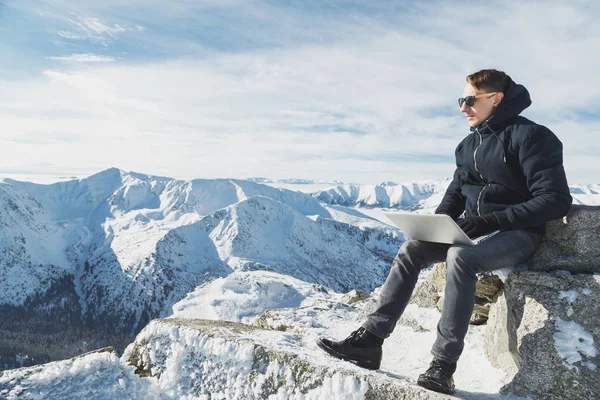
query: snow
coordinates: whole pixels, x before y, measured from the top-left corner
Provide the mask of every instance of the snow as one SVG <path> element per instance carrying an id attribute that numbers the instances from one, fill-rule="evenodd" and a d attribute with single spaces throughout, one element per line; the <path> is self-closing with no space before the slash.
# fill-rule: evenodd
<path id="1" fill-rule="evenodd" d="M 565 360 L 565 364 L 570 370 L 577 367 L 573 364 L 582 360 L 582 355 L 592 358 L 598 354 L 598 350 L 594 344 L 593 336 L 580 325 L 574 321 L 567 321 L 557 318 L 555 322 L 556 331 L 553 336 L 555 347 L 560 357 Z M 595 371 L 595 365 L 587 361 L 585 366 Z"/>
<path id="2" fill-rule="evenodd" d="M 360 326 L 364 319 L 360 304 L 356 307 L 338 303 L 342 294 L 329 291 L 328 295 L 312 290 L 301 282 L 262 271 L 256 271 L 252 274 L 232 275 L 206 285 L 174 306 L 174 317 L 186 316 L 178 308 L 185 304 L 185 311 L 191 317 L 203 318 L 208 313 L 229 316 L 228 320 L 252 323 L 260 314 L 260 292 L 252 289 L 251 280 L 263 286 L 273 277 L 277 278 L 269 292 L 282 293 L 276 289 L 283 279 L 299 292 L 307 293 L 302 301 L 295 300 L 296 308 L 278 309 L 287 301 L 285 296 L 268 296 L 267 302 L 275 308 L 273 315 L 275 319 L 270 321 L 275 327 L 284 326 L 287 332 L 301 333 L 300 339 L 282 341 L 278 333 L 267 331 L 251 335 L 252 339 L 269 346 L 299 354 L 305 354 L 317 360 L 320 364 L 353 368 L 364 373 L 373 373 L 331 358 L 316 346 L 317 338 L 324 336 L 339 340 L 343 339 Z M 422 327 L 425 331 L 415 331 L 412 327 L 400 324 L 385 342 L 381 373 L 413 382 L 427 368 L 431 358 L 430 348 L 435 340 L 436 328 L 440 315 L 437 309 L 422 308 L 409 303 L 402 318 Z M 469 399 L 505 399 L 497 392 L 506 382 L 502 372 L 491 365 L 485 356 L 483 349 L 485 326 L 470 326 L 465 342 L 465 350 L 458 364 L 455 381 L 461 397 Z M 236 281 L 243 280 L 244 286 L 240 312 L 232 312 L 232 303 L 222 301 L 223 297 L 239 296 L 241 293 L 229 293 L 224 289 L 228 280 Z M 247 312 L 255 309 L 253 317 Z M 271 302 L 275 298 L 281 303 Z M 211 304 L 211 299 L 217 300 Z"/>
<path id="3" fill-rule="evenodd" d="M 572 303 L 576 300 L 579 294 L 576 290 L 569 290 L 567 291 L 560 291 L 559 294 L 559 299 L 566 298 L 568 302 L 569 306 L 567 309 L 567 316 L 571 317 L 574 313 L 573 306 L 572 308 Z"/>
<path id="4" fill-rule="evenodd" d="M 596 371 L 597 367 L 596 364 L 595 364 L 591 362 L 582 362 L 581 364 L 586 367 L 593 371 Z"/>
<path id="5" fill-rule="evenodd" d="M 573 204 L 581 204 L 585 205 L 596 206 L 600 205 L 600 184 L 576 184 L 569 186 L 571 194 L 573 198 Z"/>
<path id="6" fill-rule="evenodd" d="M 515 267 L 509 267 L 503 268 L 496 270 L 493 271 L 493 274 L 498 276 L 500 280 L 504 283 L 505 283 L 508 276 L 511 272 L 526 271 L 527 271 L 527 264 L 523 264 Z M 520 295 L 519 299 L 523 298 L 522 297 L 522 293 L 520 293 Z"/>
<path id="7" fill-rule="evenodd" d="M 139 398 L 159 400 L 166 397 L 154 388 L 155 384 L 152 379 L 142 378 L 133 373 L 135 368 L 122 363 L 116 355 L 111 352 L 95 353 L 69 360 L 49 363 L 38 367 L 34 367 L 34 372 L 25 373 L 20 369 L 5 371 L 0 377 L 0 398 L 8 400 L 26 398 L 31 400 L 44 399 L 124 399 Z"/>
<path id="8" fill-rule="evenodd" d="M 563 291 L 559 291 L 559 299 L 566 298 L 567 298 L 568 303 L 571 304 L 577 299 L 579 294 L 578 294 L 577 290 L 572 289 L 574 290 Z"/>
<path id="9" fill-rule="evenodd" d="M 436 194 L 444 192 L 451 180 L 446 179 L 441 181 L 425 181 L 391 185 L 387 183 L 376 185 L 362 185 L 350 184 L 338 185 L 313 193 L 314 197 L 326 203 L 347 206 L 356 206 L 368 208 L 417 209 L 430 208 L 431 204 L 426 202 L 426 200 Z M 439 202 L 437 196 L 434 200 Z"/>
<path id="10" fill-rule="evenodd" d="M 272 272 L 262 271 L 256 271 L 244 272 L 236 271 L 226 277 L 217 279 L 198 287 L 183 299 L 174 305 L 172 317 L 181 318 L 192 318 L 221 320 L 235 322 L 250 323 L 265 311 L 276 308 L 287 308 L 304 306 L 318 299 L 338 299 L 342 296 L 338 294 L 330 294 L 321 286 L 306 283 L 300 280 L 284 275 Z"/>

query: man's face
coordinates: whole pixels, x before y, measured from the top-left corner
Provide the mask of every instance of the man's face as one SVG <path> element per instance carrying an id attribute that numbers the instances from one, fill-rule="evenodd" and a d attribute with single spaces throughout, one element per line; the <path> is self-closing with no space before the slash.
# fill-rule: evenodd
<path id="1" fill-rule="evenodd" d="M 482 97 L 476 98 L 473 106 L 469 106 L 465 103 L 463 103 L 460 109 L 462 113 L 464 113 L 467 118 L 468 122 L 471 127 L 476 127 L 485 121 L 492 113 L 502 99 L 504 93 L 500 93 L 487 97 Z M 467 83 L 463 91 L 463 98 L 469 96 L 474 96 L 487 93 L 491 93 L 493 91 L 479 90 Z"/>

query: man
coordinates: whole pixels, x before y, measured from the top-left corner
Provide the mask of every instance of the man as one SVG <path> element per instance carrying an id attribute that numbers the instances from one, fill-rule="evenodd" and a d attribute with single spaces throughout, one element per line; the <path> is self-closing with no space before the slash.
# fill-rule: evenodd
<path id="1" fill-rule="evenodd" d="M 317 342 L 319 346 L 333 356 L 354 362 L 366 369 L 379 369 L 382 356 L 382 343 L 393 331 L 410 298 L 420 271 L 435 262 L 446 261 L 447 272 L 443 310 L 437 328 L 437 337 L 431 352 L 434 358 L 427 371 L 419 376 L 417 383 L 426 388 L 445 393 L 454 393 L 453 375 L 462 352 L 475 298 L 476 273 L 521 265 L 529 260 L 539 246 L 547 222 L 568 214 L 572 202 L 563 166 L 562 143 L 550 130 L 518 115 L 532 103 L 528 91 L 503 72 L 491 69 L 483 70 L 467 76 L 463 96 L 458 101 L 461 112 L 465 114 L 471 131 L 456 148 L 456 169 L 452 180 L 436 212 L 452 216 L 471 239 L 497 230 L 501 232 L 474 246 L 453 245 L 413 240 L 404 243 L 396 256 L 375 308 L 362 326 L 343 341 L 336 342 L 322 338 Z M 459 219 L 464 211 L 465 218 Z"/>

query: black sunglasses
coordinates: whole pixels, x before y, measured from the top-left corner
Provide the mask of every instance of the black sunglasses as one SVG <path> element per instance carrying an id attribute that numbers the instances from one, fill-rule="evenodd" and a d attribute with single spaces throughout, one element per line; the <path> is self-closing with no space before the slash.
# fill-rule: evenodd
<path id="1" fill-rule="evenodd" d="M 489 97 L 496 94 L 499 92 L 492 92 L 490 93 L 486 93 L 480 94 L 473 96 L 468 96 L 463 98 L 459 98 L 458 101 L 459 107 L 463 108 L 462 107 L 462 106 L 465 102 L 467 106 L 472 107 L 475 103 L 476 98 Z"/>

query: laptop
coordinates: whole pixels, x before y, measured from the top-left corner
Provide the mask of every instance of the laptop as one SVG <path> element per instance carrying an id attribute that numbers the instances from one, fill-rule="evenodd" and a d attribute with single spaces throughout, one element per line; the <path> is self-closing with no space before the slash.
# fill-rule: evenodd
<path id="1" fill-rule="evenodd" d="M 384 212 L 384 215 L 387 217 L 411 239 L 442 243 L 451 244 L 475 245 L 498 233 L 498 231 L 473 239 L 469 238 L 467 235 L 450 216 L 443 214 L 420 214 L 405 212 Z"/>

